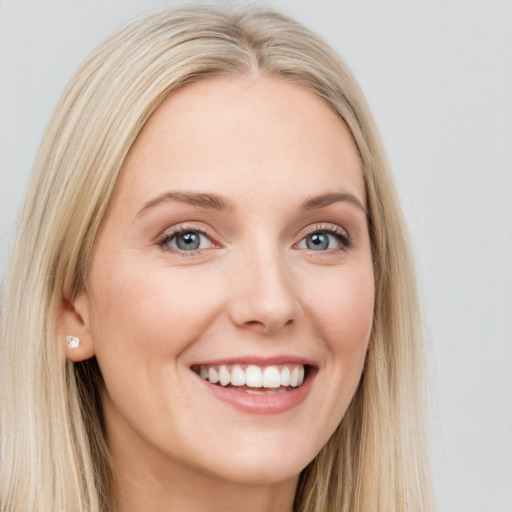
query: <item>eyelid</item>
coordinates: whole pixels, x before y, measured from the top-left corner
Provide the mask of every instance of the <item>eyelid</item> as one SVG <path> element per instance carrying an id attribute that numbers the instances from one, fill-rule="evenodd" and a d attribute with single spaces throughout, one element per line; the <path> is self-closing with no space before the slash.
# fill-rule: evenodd
<path id="1" fill-rule="evenodd" d="M 295 247 L 310 235 L 317 233 L 325 233 L 334 236 L 338 240 L 342 247 L 338 249 L 331 249 L 324 251 L 318 251 L 318 253 L 324 252 L 329 253 L 338 250 L 349 250 L 352 246 L 352 239 L 348 231 L 342 227 L 336 224 L 328 223 L 320 224 L 322 223 L 318 223 L 308 227 L 301 235 L 300 241 L 296 243 L 294 247 Z"/>
<path id="2" fill-rule="evenodd" d="M 188 223 L 184 223 L 168 228 L 156 239 L 156 243 L 163 251 L 170 252 L 185 256 L 198 254 L 202 251 L 220 247 L 220 245 L 207 227 L 202 226 L 200 227 Z M 213 246 L 206 249 L 199 249 L 187 251 L 183 251 L 176 247 L 172 247 L 166 244 L 175 237 L 181 234 L 190 232 L 195 232 L 208 238 Z"/>
<path id="3" fill-rule="evenodd" d="M 171 252 L 182 255 L 194 255 L 203 251 L 215 248 L 220 248 L 221 245 L 208 227 L 203 225 L 200 228 L 192 223 L 183 223 L 171 227 L 167 229 L 157 238 L 155 243 L 163 250 L 167 252 Z M 292 247 L 296 248 L 307 236 L 317 233 L 326 233 L 332 235 L 337 239 L 341 246 L 340 248 L 318 251 L 319 253 L 323 252 L 330 253 L 341 250 L 347 250 L 351 248 L 352 244 L 352 240 L 348 231 L 344 228 L 337 224 L 327 223 L 317 223 L 306 228 L 301 234 L 301 239 Z M 210 240 L 212 247 L 187 251 L 167 245 L 168 241 L 180 234 L 189 232 L 196 232 L 206 237 Z"/>
<path id="4" fill-rule="evenodd" d="M 348 237 L 349 237 L 348 231 L 339 225 L 337 224 L 327 222 L 325 223 L 317 223 L 313 225 L 306 227 L 302 234 L 302 238 L 308 235 L 321 231 L 329 232 L 330 231 L 338 233 L 343 234 Z"/>

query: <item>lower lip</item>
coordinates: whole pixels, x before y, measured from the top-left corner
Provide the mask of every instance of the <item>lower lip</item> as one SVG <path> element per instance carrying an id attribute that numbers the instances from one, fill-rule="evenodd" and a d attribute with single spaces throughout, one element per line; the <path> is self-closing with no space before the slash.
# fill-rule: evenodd
<path id="1" fill-rule="evenodd" d="M 313 371 L 305 380 L 303 384 L 298 387 L 283 393 L 254 395 L 241 391 L 237 391 L 236 388 L 226 388 L 213 384 L 196 374 L 202 385 L 218 399 L 231 405 L 242 412 L 255 414 L 266 415 L 283 413 L 296 407 L 305 401 L 311 389 L 314 376 Z"/>

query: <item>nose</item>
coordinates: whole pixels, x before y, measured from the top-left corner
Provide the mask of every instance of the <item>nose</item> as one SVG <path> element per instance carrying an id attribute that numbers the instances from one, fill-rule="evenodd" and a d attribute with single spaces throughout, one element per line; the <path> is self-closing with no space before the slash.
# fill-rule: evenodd
<path id="1" fill-rule="evenodd" d="M 240 328 L 248 329 L 266 334 L 272 334 L 297 323 L 301 313 L 301 307 L 296 288 L 296 281 L 282 256 L 276 251 L 272 253 L 268 252 L 264 253 L 260 252 L 254 253 L 250 257 L 242 258 L 236 270 L 231 274 L 232 292 L 230 314 L 232 322 Z"/>

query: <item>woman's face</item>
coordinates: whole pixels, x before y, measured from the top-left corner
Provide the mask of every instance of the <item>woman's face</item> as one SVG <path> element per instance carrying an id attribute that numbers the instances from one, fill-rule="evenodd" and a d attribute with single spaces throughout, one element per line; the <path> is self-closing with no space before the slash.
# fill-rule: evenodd
<path id="1" fill-rule="evenodd" d="M 374 297 L 374 279 L 365 205 L 365 190 L 359 156 L 349 132 L 323 100 L 299 86 L 275 79 L 261 77 L 248 79 L 218 78 L 200 81 L 171 94 L 151 117 L 128 154 L 94 247 L 86 291 L 74 303 L 86 330 L 81 342 L 96 355 L 105 383 L 103 398 L 107 435 L 114 457 L 120 465 L 135 461 L 140 468 L 183 468 L 238 483 L 269 483 L 292 479 L 314 458 L 339 424 L 359 383 L 372 325 Z"/>

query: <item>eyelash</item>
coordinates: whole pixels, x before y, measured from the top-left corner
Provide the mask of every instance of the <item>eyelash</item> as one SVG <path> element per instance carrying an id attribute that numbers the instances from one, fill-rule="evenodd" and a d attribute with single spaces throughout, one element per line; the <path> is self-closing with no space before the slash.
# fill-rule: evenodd
<path id="1" fill-rule="evenodd" d="M 326 227 L 321 225 L 317 225 L 307 230 L 306 234 L 302 237 L 301 241 L 310 236 L 319 233 L 331 235 L 341 244 L 341 248 L 337 249 L 332 249 L 325 251 L 317 251 L 320 252 L 347 251 L 351 248 L 353 244 L 352 240 L 350 236 L 345 230 L 338 226 L 332 226 Z"/>
<path id="2" fill-rule="evenodd" d="M 193 250 L 187 251 L 181 250 L 178 248 L 171 247 L 167 244 L 172 240 L 180 235 L 188 233 L 195 233 L 207 237 L 215 246 L 215 242 L 212 236 L 205 231 L 192 226 L 187 226 L 185 225 L 175 229 L 170 232 L 165 233 L 159 240 L 157 244 L 163 251 L 176 253 L 186 257 L 187 256 L 192 256 L 198 254 L 202 249 Z"/>
<path id="3" fill-rule="evenodd" d="M 167 252 L 173 252 L 185 256 L 192 256 L 197 254 L 204 249 L 186 251 L 171 247 L 168 245 L 170 241 L 182 234 L 189 233 L 196 233 L 206 237 L 215 245 L 216 243 L 211 235 L 205 231 L 192 226 L 185 225 L 166 233 L 158 240 L 157 245 L 163 250 Z M 352 241 L 348 233 L 338 226 L 333 226 L 327 227 L 320 225 L 316 225 L 308 230 L 298 243 L 300 243 L 309 236 L 321 233 L 331 235 L 340 243 L 341 248 L 335 249 L 330 249 L 318 252 L 324 252 L 348 251 L 352 246 Z"/>

